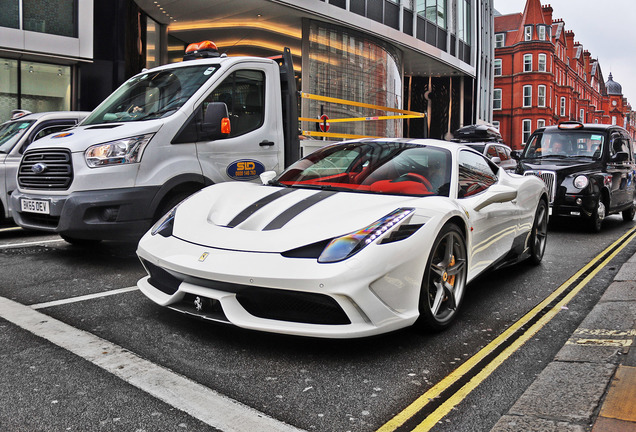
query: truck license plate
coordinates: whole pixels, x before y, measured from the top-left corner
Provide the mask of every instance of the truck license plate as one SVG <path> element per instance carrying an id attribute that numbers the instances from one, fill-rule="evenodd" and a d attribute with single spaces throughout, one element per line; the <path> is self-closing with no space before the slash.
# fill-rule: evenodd
<path id="1" fill-rule="evenodd" d="M 25 212 L 45 214 L 49 214 L 50 210 L 49 209 L 49 202 L 41 200 L 21 199 L 21 211 Z"/>

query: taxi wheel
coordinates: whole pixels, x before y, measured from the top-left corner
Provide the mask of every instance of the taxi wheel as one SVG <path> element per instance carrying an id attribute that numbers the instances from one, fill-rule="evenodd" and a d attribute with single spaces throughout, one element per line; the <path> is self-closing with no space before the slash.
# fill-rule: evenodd
<path id="1" fill-rule="evenodd" d="M 464 295 L 467 277 L 467 255 L 464 237 L 458 226 L 450 224 L 443 227 L 433 244 L 422 283 L 419 304 L 420 316 L 416 325 L 424 329 L 438 331 L 445 329 L 450 325 L 456 316 Z"/>
<path id="2" fill-rule="evenodd" d="M 530 241 L 530 259 L 532 263 L 539 264 L 542 260 L 546 246 L 548 229 L 548 207 L 545 201 L 541 199 L 538 204 L 532 229 Z"/>
<path id="3" fill-rule="evenodd" d="M 592 232 L 601 232 L 602 223 L 605 218 L 606 214 L 606 208 L 601 196 L 599 197 L 596 205 L 589 220 L 590 228 Z"/>

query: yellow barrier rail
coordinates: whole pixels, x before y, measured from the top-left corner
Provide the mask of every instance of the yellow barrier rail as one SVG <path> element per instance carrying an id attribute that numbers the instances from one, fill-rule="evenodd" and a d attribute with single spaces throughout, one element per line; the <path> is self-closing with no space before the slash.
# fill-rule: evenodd
<path id="1" fill-rule="evenodd" d="M 340 138 L 350 139 L 365 138 L 382 138 L 384 137 L 378 136 L 363 135 L 349 134 L 343 134 L 324 132 L 302 131 L 302 135 L 306 136 L 317 137 Z"/>
<path id="2" fill-rule="evenodd" d="M 367 108 L 387 111 L 392 112 L 396 112 L 404 114 L 411 115 L 418 117 L 424 117 L 427 115 L 423 113 L 389 107 L 369 104 L 341 99 L 317 95 L 301 92 L 301 97 L 307 99 L 327 102 L 347 105 Z"/>

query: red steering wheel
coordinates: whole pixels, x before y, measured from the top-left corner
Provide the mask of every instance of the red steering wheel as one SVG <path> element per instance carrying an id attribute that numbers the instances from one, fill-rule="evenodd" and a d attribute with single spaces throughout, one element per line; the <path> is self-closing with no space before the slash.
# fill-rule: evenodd
<path id="1" fill-rule="evenodd" d="M 424 184 L 429 191 L 433 189 L 432 185 L 428 179 L 423 176 L 419 174 L 410 172 L 405 174 L 404 173 L 404 177 L 413 179 L 414 180 Z"/>

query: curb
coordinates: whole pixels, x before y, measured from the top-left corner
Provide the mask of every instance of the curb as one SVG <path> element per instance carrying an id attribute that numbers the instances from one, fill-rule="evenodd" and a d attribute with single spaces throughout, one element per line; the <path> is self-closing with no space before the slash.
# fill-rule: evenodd
<path id="1" fill-rule="evenodd" d="M 492 428 L 490 432 L 522 432 L 531 431 L 554 432 L 636 432 L 636 349 L 629 349 L 636 346 L 636 255 L 633 255 L 621 268 L 599 301 L 551 362 L 510 409 Z"/>

